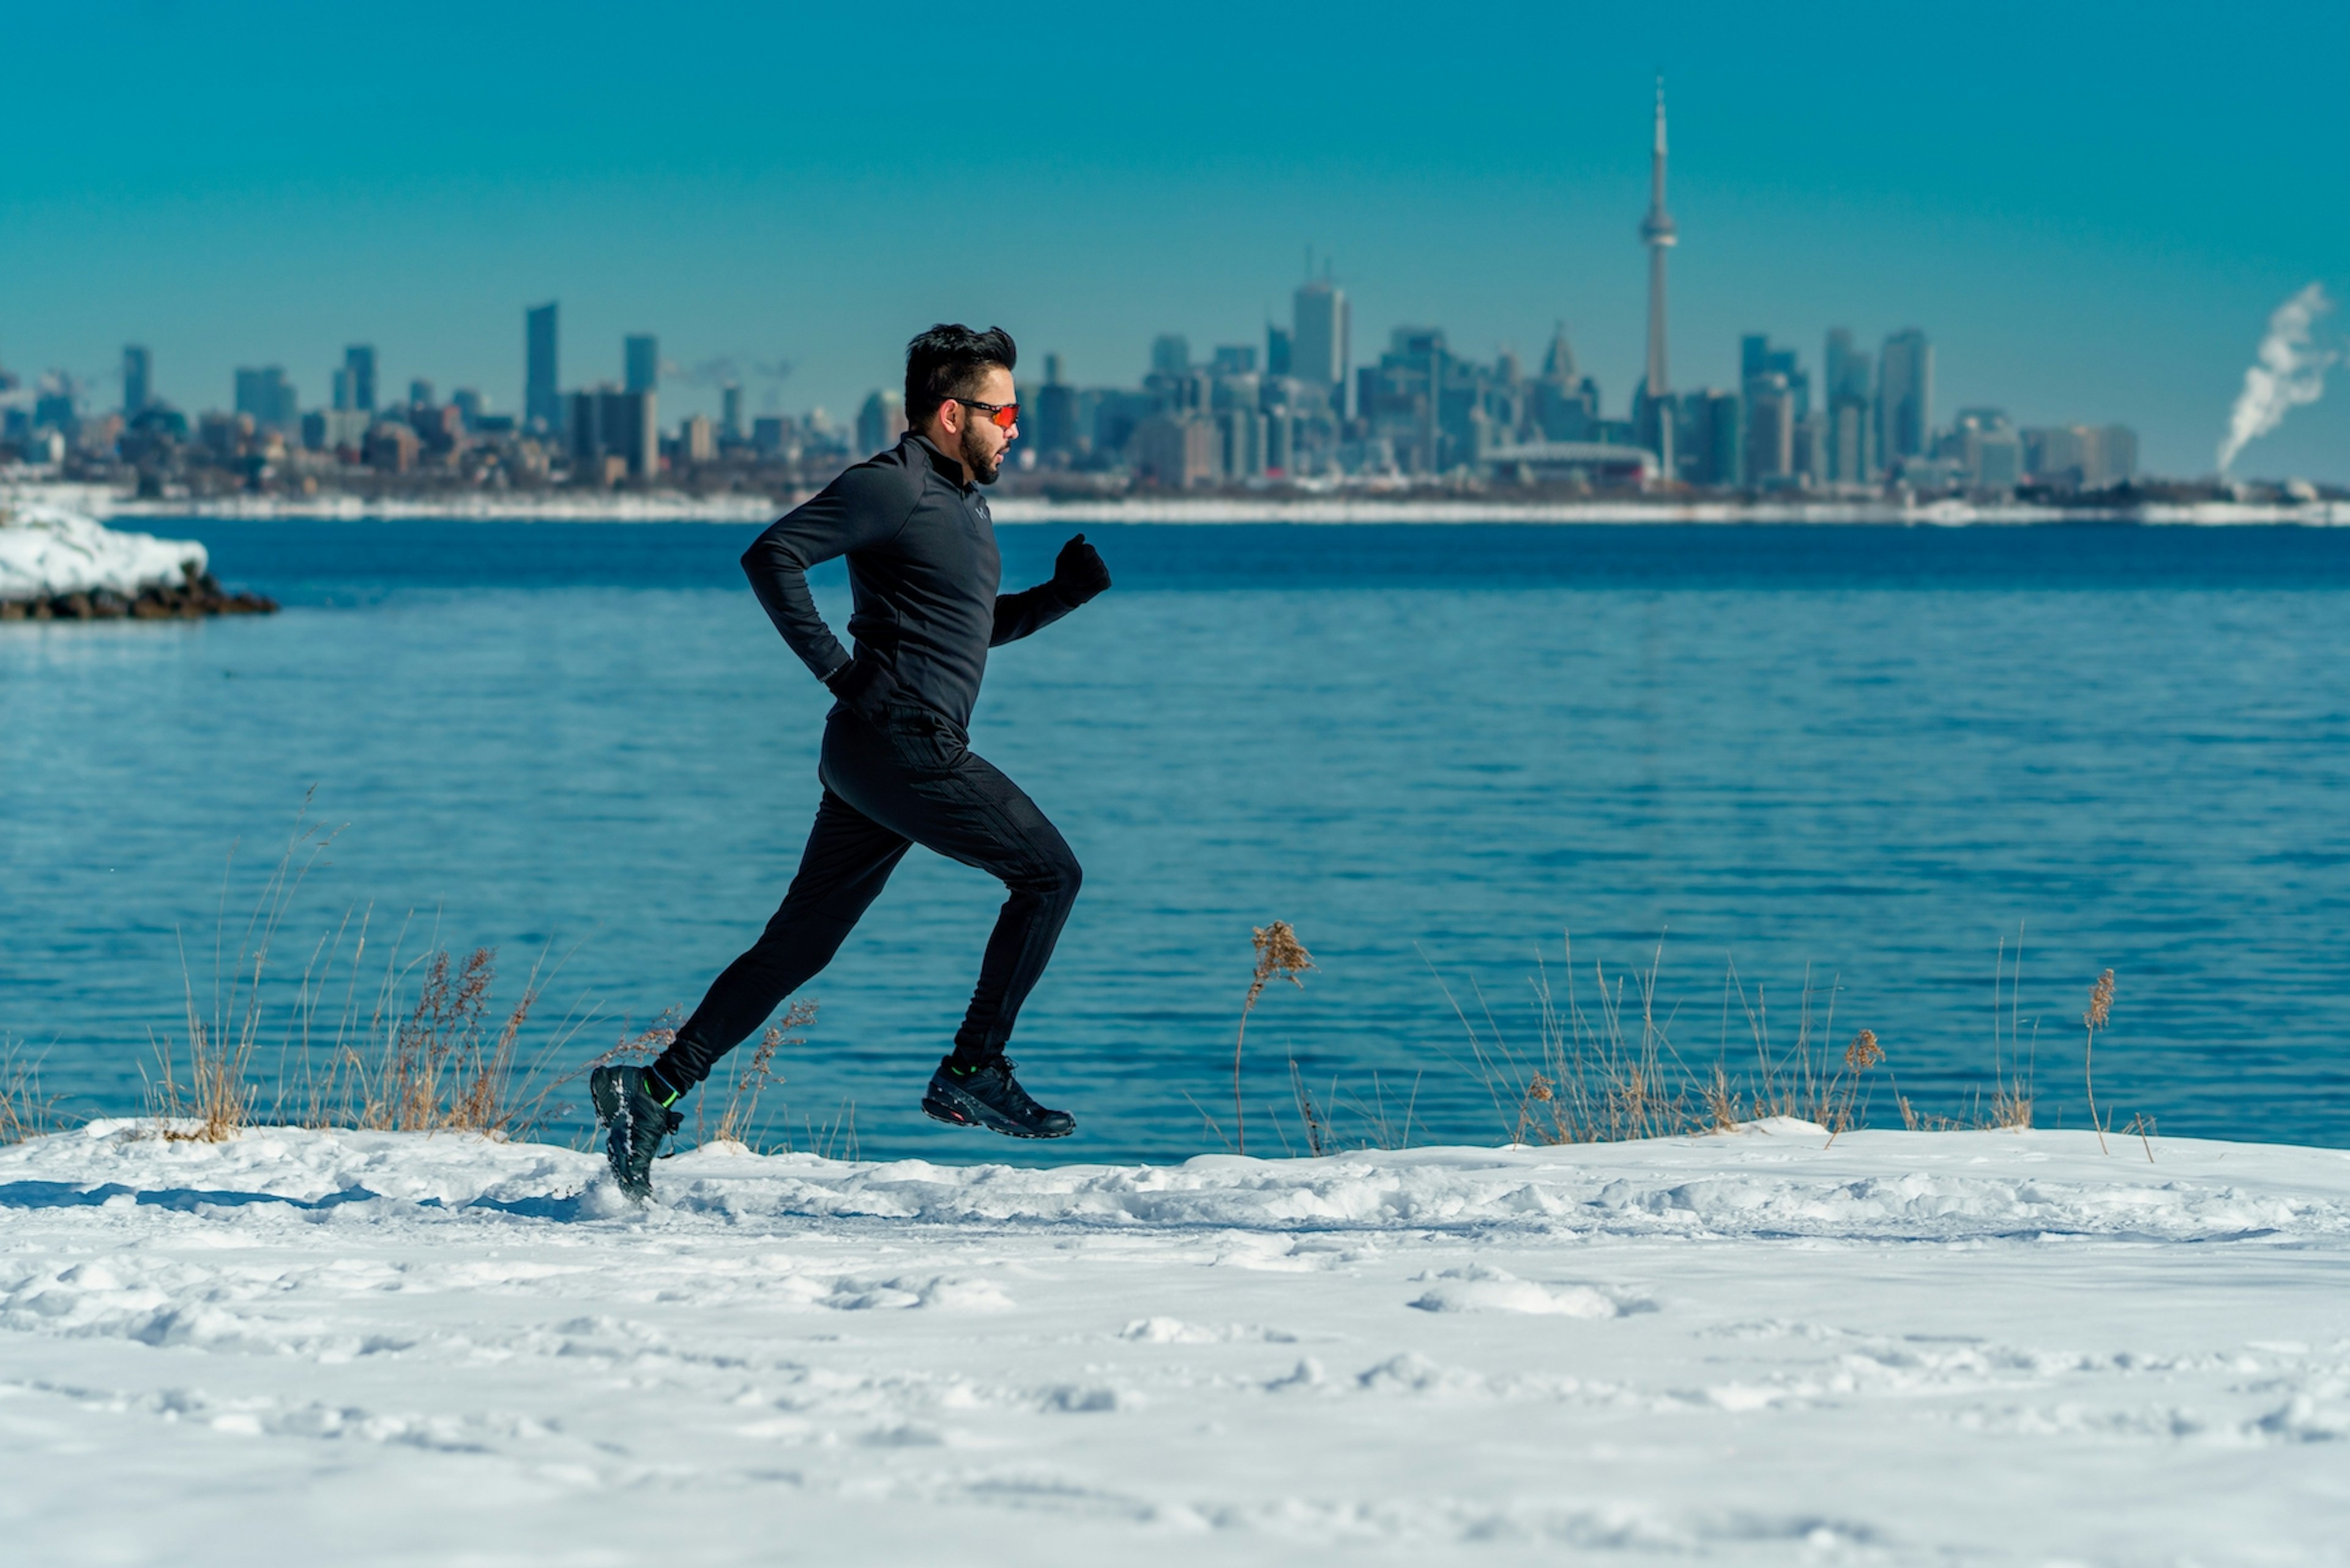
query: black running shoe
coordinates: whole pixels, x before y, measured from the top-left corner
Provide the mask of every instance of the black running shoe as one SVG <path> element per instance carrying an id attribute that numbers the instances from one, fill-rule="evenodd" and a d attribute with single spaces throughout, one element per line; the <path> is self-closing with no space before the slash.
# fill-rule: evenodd
<path id="1" fill-rule="evenodd" d="M 650 1170 L 662 1140 L 680 1127 L 682 1115 L 665 1106 L 646 1084 L 644 1069 L 630 1065 L 609 1065 L 594 1068 L 589 1076 L 590 1092 L 599 1122 L 608 1129 L 607 1154 L 621 1190 L 640 1201 L 650 1198 Z"/>
<path id="2" fill-rule="evenodd" d="M 931 1080 L 921 1107 L 933 1119 L 955 1125 L 978 1127 L 1015 1137 L 1045 1138 L 1066 1137 L 1075 1129 L 1074 1117 L 1066 1112 L 1045 1108 L 1026 1093 L 1013 1075 L 1014 1063 L 999 1056 L 991 1064 L 967 1071 L 954 1068 L 951 1058 L 943 1059 Z"/>

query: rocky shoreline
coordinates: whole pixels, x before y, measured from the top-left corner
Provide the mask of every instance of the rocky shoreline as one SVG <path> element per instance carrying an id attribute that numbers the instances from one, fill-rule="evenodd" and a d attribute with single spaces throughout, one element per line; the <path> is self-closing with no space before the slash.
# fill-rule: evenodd
<path id="1" fill-rule="evenodd" d="M 105 587 L 30 598 L 0 599 L 0 621 L 196 619 L 211 617 L 276 613 L 280 607 L 275 599 L 252 592 L 229 593 L 209 571 L 191 569 L 181 587 L 150 586 L 130 597 Z"/>

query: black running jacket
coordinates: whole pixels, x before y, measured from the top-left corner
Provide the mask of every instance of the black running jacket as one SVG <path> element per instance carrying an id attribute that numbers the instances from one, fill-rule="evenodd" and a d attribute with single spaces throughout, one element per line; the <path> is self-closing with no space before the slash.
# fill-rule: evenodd
<path id="1" fill-rule="evenodd" d="M 835 676 L 851 659 L 816 609 L 805 576 L 814 565 L 846 555 L 854 601 L 848 629 L 859 653 L 888 666 L 895 687 L 890 700 L 912 701 L 965 729 L 983 677 L 988 648 L 1023 638 L 1067 614 L 1071 607 L 1046 584 L 1009 595 L 1000 595 L 1001 559 L 987 505 L 977 486 L 964 482 L 961 464 L 910 431 L 894 447 L 847 470 L 814 497 L 765 529 L 741 559 L 755 595 L 790 648 L 820 680 Z"/>

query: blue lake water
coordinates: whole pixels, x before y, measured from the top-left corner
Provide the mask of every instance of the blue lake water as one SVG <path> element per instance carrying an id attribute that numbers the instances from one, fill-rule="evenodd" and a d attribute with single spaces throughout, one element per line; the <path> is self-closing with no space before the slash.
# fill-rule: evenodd
<path id="1" fill-rule="evenodd" d="M 1837 1033 L 1873 1028 L 1905 1095 L 1950 1114 L 1991 1085 L 1995 953 L 2022 930 L 2020 1027 L 2033 1049 L 2041 1125 L 2084 1125 L 2078 1017 L 2099 969 L 2118 974 L 2112 1031 L 2096 1046 L 2100 1103 L 2174 1133 L 2350 1144 L 2350 533 L 2285 529 L 1088 526 L 1118 578 L 1114 593 L 993 660 L 973 744 L 1030 789 L 1087 864 L 1086 893 L 1014 1044 L 1024 1079 L 1082 1118 L 1074 1142 L 1040 1150 L 933 1127 L 914 1105 L 962 1005 L 1000 891 L 979 875 L 917 852 L 814 993 L 821 1019 L 766 1105 L 771 1137 L 831 1120 L 852 1099 L 863 1153 L 952 1158 L 1169 1158 L 1221 1147 L 1184 1094 L 1222 1113 L 1255 924 L 1292 920 L 1320 968 L 1266 994 L 1249 1030 L 1253 1149 L 1296 1063 L 1318 1089 L 1412 1106 L 1415 1141 L 1501 1135 L 1444 990 L 1526 1048 L 1538 960 L 1558 986 L 1569 932 L 1581 991 L 1664 948 L 1659 989 L 1685 1061 L 1752 1060 L 1744 1013 L 1723 1001 L 1729 963 L 1789 1044 L 1807 974 Z M 161 522 L 152 531 L 205 540 L 222 577 L 285 600 L 280 617 L 188 625 L 0 625 L 0 1025 L 77 1110 L 135 1108 L 152 1034 L 179 1033 L 185 968 L 207 990 L 224 908 L 232 945 L 307 790 L 338 838 L 296 897 L 276 949 L 287 969 L 348 909 L 458 948 L 496 945 L 505 988 L 547 946 L 567 957 L 549 1002 L 594 1014 L 573 1057 L 698 996 L 782 896 L 817 796 L 814 754 L 827 699 L 775 637 L 733 564 L 753 528 L 698 525 Z M 1040 578 L 1066 529 L 1003 527 L 1008 588 Z M 818 595 L 839 625 L 847 589 L 837 564 Z M 1881 1079 L 1870 1119 L 1896 1119 Z"/>

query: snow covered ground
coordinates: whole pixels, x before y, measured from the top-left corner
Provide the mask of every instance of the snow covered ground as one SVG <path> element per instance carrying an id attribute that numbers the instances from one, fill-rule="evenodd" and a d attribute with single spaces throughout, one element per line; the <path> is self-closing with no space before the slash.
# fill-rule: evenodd
<path id="1" fill-rule="evenodd" d="M 191 570 L 201 574 L 208 566 L 208 553 L 201 543 L 109 529 L 88 516 L 53 504 L 35 502 L 0 506 L 0 600 L 43 598 L 104 589 L 131 598 L 149 587 L 180 587 Z"/>
<path id="2" fill-rule="evenodd" d="M 458 1137 L 258 1130 L 225 1146 L 163 1142 L 116 1122 L 0 1152 L 0 1559 L 23 1563 L 1072 1563 L 1548 1562 L 2350 1563 L 2350 1151 L 2160 1139 L 2100 1152 L 2089 1133 L 1824 1134 L 1783 1122 L 1722 1137 L 1564 1149 L 1432 1149 L 1277 1162 L 1208 1157 L 1173 1167 L 858 1165 L 705 1148 L 662 1163 L 653 1209 L 627 1206 L 587 1154 Z"/>

